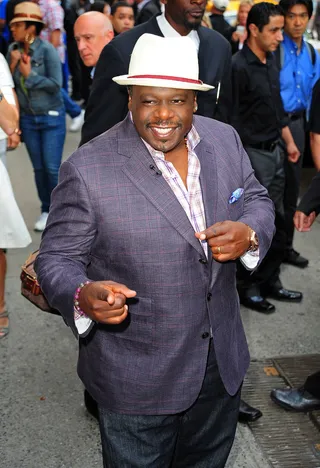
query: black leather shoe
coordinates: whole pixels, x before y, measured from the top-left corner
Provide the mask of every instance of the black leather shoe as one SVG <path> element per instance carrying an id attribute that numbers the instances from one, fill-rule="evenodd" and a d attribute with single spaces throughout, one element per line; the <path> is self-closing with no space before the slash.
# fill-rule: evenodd
<path id="1" fill-rule="evenodd" d="M 320 409 L 320 399 L 318 399 L 313 396 L 302 387 L 297 389 L 297 388 L 273 389 L 270 395 L 273 402 L 286 409 L 298 412 L 307 412 Z"/>
<path id="2" fill-rule="evenodd" d="M 93 398 L 89 392 L 85 389 L 84 392 L 84 400 L 85 406 L 90 415 L 94 417 L 94 418 L 98 420 L 99 418 L 98 406 L 96 401 Z"/>
<path id="3" fill-rule="evenodd" d="M 243 400 L 240 401 L 240 406 L 238 420 L 240 422 L 246 423 L 249 422 L 253 422 L 260 418 L 262 416 L 262 412 L 260 410 L 253 407 L 248 404 Z"/>
<path id="4" fill-rule="evenodd" d="M 276 287 L 271 287 L 266 295 L 269 297 L 276 299 L 280 301 L 295 302 L 301 302 L 303 295 L 301 292 L 297 291 L 288 290 L 282 287 L 278 288 Z"/>
<path id="5" fill-rule="evenodd" d="M 275 310 L 275 306 L 269 302 L 261 296 L 241 296 L 240 299 L 241 304 L 248 308 L 256 311 L 259 312 L 267 314 L 273 313 Z"/>
<path id="6" fill-rule="evenodd" d="M 300 255 L 297 251 L 292 248 L 287 251 L 283 261 L 285 263 L 287 263 L 300 268 L 305 268 L 308 266 L 309 260 Z"/>

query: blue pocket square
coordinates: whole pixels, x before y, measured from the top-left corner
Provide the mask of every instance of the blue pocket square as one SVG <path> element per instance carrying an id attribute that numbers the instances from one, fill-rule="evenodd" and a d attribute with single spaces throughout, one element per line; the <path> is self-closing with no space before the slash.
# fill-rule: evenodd
<path id="1" fill-rule="evenodd" d="M 228 202 L 229 204 L 233 204 L 234 203 L 240 199 L 244 192 L 244 189 L 242 188 L 237 188 L 231 195 Z"/>

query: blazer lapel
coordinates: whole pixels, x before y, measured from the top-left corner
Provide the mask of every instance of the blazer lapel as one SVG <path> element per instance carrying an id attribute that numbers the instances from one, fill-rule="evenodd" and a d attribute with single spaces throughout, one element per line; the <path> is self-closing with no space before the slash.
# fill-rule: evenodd
<path id="1" fill-rule="evenodd" d="M 161 175 L 157 175 L 155 170 L 151 169 L 150 166 L 155 166 L 154 161 L 150 154 L 138 135 L 128 116 L 122 128 L 120 126 L 118 152 L 128 157 L 128 162 L 122 168 L 123 171 L 131 181 L 155 207 L 186 240 L 202 255 L 204 252 L 199 242 L 194 235 L 194 229 L 189 220 L 185 212 L 170 187 Z"/>
<path id="2" fill-rule="evenodd" d="M 213 144 L 208 143 L 205 135 L 197 125 L 196 126 L 197 130 L 201 138 L 200 142 L 196 149 L 196 153 L 200 161 L 201 167 L 200 180 L 206 219 L 206 226 L 209 227 L 215 224 L 218 204 L 218 189 L 217 166 L 217 161 Z M 211 270 L 211 275 L 210 288 L 213 283 L 221 265 L 219 262 L 214 261 L 209 247 L 208 248 L 208 259 Z"/>

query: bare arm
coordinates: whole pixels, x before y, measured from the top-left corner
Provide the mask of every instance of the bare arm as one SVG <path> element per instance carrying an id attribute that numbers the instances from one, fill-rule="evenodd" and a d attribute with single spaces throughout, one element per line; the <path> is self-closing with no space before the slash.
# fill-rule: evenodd
<path id="1" fill-rule="evenodd" d="M 310 144 L 312 156 L 315 167 L 317 171 L 320 171 L 320 134 L 310 132 Z"/>
<path id="2" fill-rule="evenodd" d="M 2 93 L 0 91 L 0 97 L 2 97 L 0 104 L 0 125 L 1 127 L 7 135 L 13 134 L 18 127 L 18 113 L 16 107 L 8 103 Z"/>
<path id="3" fill-rule="evenodd" d="M 61 32 L 58 28 L 57 30 L 52 31 L 50 38 L 50 41 L 55 48 L 59 47 L 61 44 Z"/>
<path id="4" fill-rule="evenodd" d="M 298 161 L 300 156 L 300 152 L 295 143 L 290 130 L 288 126 L 282 128 L 282 137 L 286 145 L 287 152 L 288 154 L 288 159 L 289 161 L 294 163 Z"/>

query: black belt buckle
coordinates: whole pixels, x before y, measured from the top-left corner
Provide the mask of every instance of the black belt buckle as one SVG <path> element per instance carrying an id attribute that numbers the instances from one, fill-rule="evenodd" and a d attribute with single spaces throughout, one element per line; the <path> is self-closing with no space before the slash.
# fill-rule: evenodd
<path id="1" fill-rule="evenodd" d="M 279 142 L 279 140 L 275 140 L 277 141 L 272 142 L 270 145 L 269 151 L 272 152 L 274 151 Z"/>

